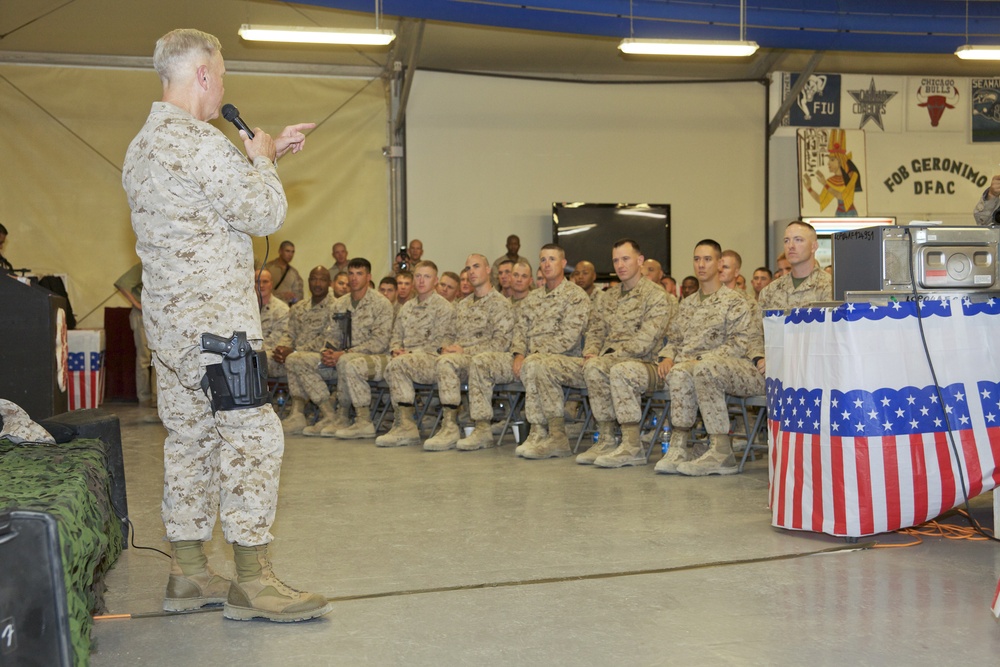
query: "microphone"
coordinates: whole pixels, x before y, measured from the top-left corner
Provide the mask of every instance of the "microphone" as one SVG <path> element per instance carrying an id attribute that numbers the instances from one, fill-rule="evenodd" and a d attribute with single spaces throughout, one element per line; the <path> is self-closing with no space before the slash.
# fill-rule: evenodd
<path id="1" fill-rule="evenodd" d="M 254 134 L 247 125 L 241 118 L 239 114 L 239 110 L 232 104 L 226 104 L 222 106 L 221 112 L 225 120 L 231 122 L 239 129 L 244 131 L 250 139 L 254 139 Z"/>

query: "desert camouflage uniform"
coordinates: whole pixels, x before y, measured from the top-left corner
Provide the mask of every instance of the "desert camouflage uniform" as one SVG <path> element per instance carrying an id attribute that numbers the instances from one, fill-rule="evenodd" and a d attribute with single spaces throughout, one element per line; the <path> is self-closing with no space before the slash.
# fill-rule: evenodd
<path id="1" fill-rule="evenodd" d="M 509 300 L 492 288 L 483 298 L 474 297 L 457 302 L 455 309 L 455 343 L 462 346 L 463 352 L 442 355 L 437 361 L 436 370 L 439 398 L 443 406 L 457 407 L 461 400 L 461 381 L 467 380 L 470 365 L 474 356 L 484 353 L 505 353 L 509 348 L 515 320 L 514 309 Z"/>
<path id="2" fill-rule="evenodd" d="M 400 311 L 394 323 L 390 351 L 405 350 L 407 353 L 391 358 L 385 369 L 385 378 L 390 388 L 390 396 L 393 404 L 413 404 L 415 396 L 414 383 L 433 384 L 436 378 L 436 363 L 438 359 L 438 351 L 442 346 L 451 344 L 455 334 L 455 310 L 451 303 L 439 294 L 432 292 L 423 303 L 415 297 L 409 300 Z"/>
<path id="3" fill-rule="evenodd" d="M 375 290 L 369 288 L 358 303 L 354 304 L 350 293 L 337 300 L 333 309 L 335 313 L 351 312 L 351 347 L 338 360 L 336 368 L 338 375 L 337 389 L 339 405 L 369 406 L 371 402 L 371 390 L 368 380 L 381 380 L 388 360 L 387 354 L 394 317 L 392 304 L 382 295 Z"/>
<path id="4" fill-rule="evenodd" d="M 585 362 L 584 373 L 591 407 L 595 419 L 599 422 L 614 421 L 619 408 L 613 401 L 612 368 L 623 361 L 632 360 L 651 363 L 654 353 L 664 345 L 662 333 L 670 313 L 665 291 L 647 279 L 640 279 L 632 290 L 626 291 L 620 285 L 606 291 L 591 316 L 586 338 L 585 356 L 595 355 Z M 634 422 L 623 420 L 619 423 L 638 423 L 639 417 L 623 406 L 622 415 L 635 418 Z M 642 391 L 633 391 L 632 402 L 639 406 Z"/>
<path id="5" fill-rule="evenodd" d="M 564 386 L 585 388 L 583 373 L 582 340 L 592 307 L 590 298 L 581 287 L 565 279 L 551 291 L 546 288 L 532 291 L 522 306 L 510 352 L 526 355 L 521 371 L 521 377 L 525 390 L 525 414 L 531 424 L 546 424 L 550 419 L 564 416 Z"/>
<path id="6" fill-rule="evenodd" d="M 218 513 L 226 540 L 250 547 L 270 542 L 284 442 L 280 422 L 270 405 L 215 413 L 200 386 L 206 363 L 219 363 L 219 355 L 199 353 L 200 335 L 207 332 L 226 337 L 243 330 L 258 350 L 263 339 L 255 290 L 251 235 L 271 234 L 281 228 L 288 204 L 273 162 L 262 156 L 251 162 L 217 129 L 166 102 L 154 102 L 146 123 L 127 150 L 122 179 L 132 213 L 132 226 L 137 238 L 136 250 L 143 265 L 143 302 L 146 331 L 157 371 L 159 416 L 167 432 L 164 448 L 164 488 L 162 514 L 168 540 L 210 540 Z"/>
<path id="7" fill-rule="evenodd" d="M 332 315 L 337 299 L 329 292 L 320 303 L 313 305 L 311 296 L 291 306 L 288 334 L 278 345 L 293 347 L 295 351 L 288 356 L 285 362 L 288 377 L 289 395 L 294 398 L 307 398 L 318 405 L 331 395 L 326 383 L 336 379 L 336 369 L 322 366 L 322 351 L 329 345 L 338 350 L 339 336 L 332 336 L 331 331 Z"/>
<path id="8" fill-rule="evenodd" d="M 269 378 L 287 378 L 287 369 L 285 365 L 274 360 L 273 351 L 288 331 L 290 307 L 283 301 L 272 295 L 268 303 L 263 306 L 260 311 L 263 339 L 262 347 L 265 352 L 267 359 Z"/>
<path id="9" fill-rule="evenodd" d="M 271 274 L 274 287 L 274 297 L 279 293 L 289 292 L 293 294 L 293 299 L 291 305 L 302 301 L 304 296 L 304 282 L 297 270 L 293 266 L 289 265 L 285 268 L 279 264 L 279 260 L 275 259 L 267 263 L 264 268 L 268 270 Z"/>
<path id="10" fill-rule="evenodd" d="M 468 384 L 469 416 L 475 421 L 487 421 L 492 419 L 493 415 L 492 401 L 494 385 L 512 383 L 516 380 L 512 367 L 512 355 L 507 344 L 506 351 L 493 351 L 481 352 L 472 357 L 468 371 Z M 520 299 L 510 299 L 515 330 L 520 318 L 523 304 L 527 301 L 527 296 Z M 471 299 L 471 294 L 466 300 Z"/>
<path id="11" fill-rule="evenodd" d="M 719 290 L 704 298 L 699 291 L 683 300 L 677 317 L 668 334 L 668 342 L 658 355 L 659 359 L 672 359 L 674 364 L 666 379 L 671 401 L 671 423 L 678 428 L 692 428 L 700 408 L 707 432 L 711 435 L 729 433 L 730 425 L 725 399 L 726 394 L 747 396 L 763 392 L 763 377 L 745 356 L 762 323 L 746 300 L 723 285 Z"/>

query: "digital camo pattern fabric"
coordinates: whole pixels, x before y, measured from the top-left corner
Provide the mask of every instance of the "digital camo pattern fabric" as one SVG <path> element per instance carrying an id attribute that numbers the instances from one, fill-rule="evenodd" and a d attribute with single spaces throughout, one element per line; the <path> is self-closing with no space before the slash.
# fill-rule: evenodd
<path id="1" fill-rule="evenodd" d="M 282 301 L 272 296 L 267 303 L 260 309 L 261 323 L 263 339 L 263 349 L 269 351 L 274 349 L 288 332 L 290 316 L 290 307 Z"/>
<path id="2" fill-rule="evenodd" d="M 732 290 L 723 286 L 704 299 L 699 291 L 682 300 L 677 314 L 668 330 L 667 342 L 656 356 L 662 359 L 670 359 L 677 363 L 709 355 L 743 357 L 747 352 L 756 328 L 762 328 L 762 322 L 752 313 L 750 304 Z"/>
<path id="3" fill-rule="evenodd" d="M 465 354 L 472 355 L 489 351 L 505 351 L 509 349 L 515 321 L 514 309 L 510 301 L 497 291 L 491 290 L 483 298 L 477 298 L 473 295 L 458 302 L 455 307 L 455 320 L 456 324 L 455 343 L 462 346 Z"/>
<path id="4" fill-rule="evenodd" d="M 358 302 L 354 304 L 351 294 L 347 294 L 335 301 L 332 308 L 334 314 L 350 313 L 351 327 L 351 345 L 348 352 L 363 354 L 384 354 L 388 351 L 394 316 L 393 306 L 383 295 L 369 288 Z M 336 349 L 343 349 L 343 343 L 339 324 L 332 320 L 326 338 Z"/>
<path id="5" fill-rule="evenodd" d="M 168 540 L 210 540 L 217 512 L 221 517 L 226 540 L 249 546 L 270 542 L 284 442 L 280 422 L 270 406 L 214 413 L 199 385 L 206 363 L 215 363 L 218 355 L 199 355 L 200 334 L 211 333 L 226 337 L 243 330 L 258 350 L 262 339 L 261 320 L 255 292 L 251 235 L 266 235 L 281 228 L 288 205 L 273 162 L 260 156 L 251 163 L 219 130 L 168 103 L 155 102 L 147 121 L 127 150 L 122 179 L 132 213 L 137 252 L 143 264 L 143 299 L 145 324 L 157 371 L 159 415 L 168 434 L 164 444 L 165 483 L 162 513 Z"/>
<path id="6" fill-rule="evenodd" d="M 788 273 L 767 285 L 761 292 L 758 304 L 761 311 L 802 307 L 814 302 L 829 301 L 833 299 L 832 280 L 830 275 L 820 268 L 815 268 L 798 287 L 794 286 L 792 274 Z"/>
<path id="7" fill-rule="evenodd" d="M 534 290 L 523 300 L 515 327 L 514 337 L 510 352 L 523 354 L 542 353 L 582 356 L 582 338 L 591 310 L 591 300 L 584 290 L 577 285 L 565 279 L 552 290 L 544 288 Z"/>
<path id="8" fill-rule="evenodd" d="M 620 284 L 603 293 L 591 314 L 586 336 L 585 355 L 607 355 L 629 359 L 652 361 L 655 353 L 663 346 L 663 333 L 670 315 L 666 292 L 660 287 L 648 280 L 642 279 L 630 290 L 624 290 Z"/>
<path id="9" fill-rule="evenodd" d="M 415 298 L 408 300 L 399 311 L 394 323 L 389 351 L 404 350 L 415 352 L 435 353 L 441 347 L 452 343 L 455 333 L 455 310 L 451 303 L 434 291 L 422 302 Z"/>
<path id="10" fill-rule="evenodd" d="M 667 375 L 666 382 L 671 400 L 671 423 L 677 428 L 691 428 L 700 410 L 706 431 L 711 435 L 727 434 L 730 430 L 729 414 L 725 399 L 726 394 L 741 396 L 762 395 L 765 389 L 764 377 L 748 359 L 728 356 L 709 356 L 702 360 L 689 360 L 675 365 Z"/>
<path id="11" fill-rule="evenodd" d="M 439 397 L 444 406 L 457 406 L 460 402 L 461 382 L 469 379 L 469 369 L 475 356 L 487 353 L 501 354 L 509 350 L 515 319 L 515 307 L 497 291 L 491 290 L 484 297 L 477 299 L 473 296 L 458 302 L 456 306 L 456 330 L 455 343 L 463 347 L 463 353 L 445 354 L 438 358 L 435 366 Z M 510 365 L 510 354 L 502 354 L 503 359 Z"/>
<path id="12" fill-rule="evenodd" d="M 671 399 L 671 422 L 675 427 L 688 428 L 692 426 L 700 408 L 706 428 L 710 434 L 729 433 L 729 421 L 724 394 L 752 395 L 763 391 L 763 377 L 746 357 L 752 344 L 762 327 L 762 322 L 745 299 L 723 285 L 717 291 L 705 298 L 698 292 L 684 299 L 677 316 L 669 329 L 667 345 L 658 354 L 659 358 L 672 359 L 674 364 L 667 376 L 666 383 Z"/>
<path id="13" fill-rule="evenodd" d="M 307 398 L 317 405 L 328 399 L 331 393 L 326 382 L 335 380 L 337 376 L 336 368 L 322 365 L 322 355 L 318 352 L 305 352 L 297 351 L 289 355 L 285 363 L 287 370 L 289 393 L 293 398 Z"/>
<path id="14" fill-rule="evenodd" d="M 597 421 L 611 421 L 616 419 L 611 370 L 615 365 L 627 360 L 650 362 L 663 344 L 663 335 L 670 317 L 670 306 L 666 293 L 661 287 L 646 279 L 641 279 L 631 290 L 625 291 L 621 285 L 605 291 L 592 313 L 586 338 L 585 355 L 596 355 L 585 363 L 584 373 L 590 404 Z M 634 401 L 638 403 L 640 399 L 636 394 Z M 617 393 L 625 394 L 624 387 Z"/>
<path id="15" fill-rule="evenodd" d="M 154 355 L 159 392 L 159 414 L 167 435 L 164 445 L 164 491 L 161 510 L 168 541 L 210 540 L 218 512 L 226 540 L 246 546 L 264 544 L 273 540 L 269 530 L 274 520 L 284 442 L 280 421 L 269 404 L 261 407 L 212 413 L 209 400 L 202 391 L 183 385 L 184 378 L 199 377 L 203 370 L 197 354 L 184 354 L 171 350 L 157 350 Z"/>
<path id="16" fill-rule="evenodd" d="M 246 330 L 248 339 L 261 339 L 260 317 L 255 295 L 251 235 L 266 235 L 279 230 L 284 220 L 288 206 L 275 166 L 267 158 L 259 157 L 252 163 L 217 129 L 166 102 L 154 102 L 146 123 L 127 149 L 122 179 L 132 213 L 132 226 L 137 238 L 136 251 L 143 265 L 143 302 L 145 323 L 151 349 L 177 349 L 196 346 L 202 333 L 209 332 L 228 337 L 236 330 Z"/>
<path id="17" fill-rule="evenodd" d="M 311 298 L 297 303 L 290 307 L 289 321 L 286 334 L 277 345 L 291 347 L 297 351 L 310 352 L 318 352 L 324 349 L 331 320 L 332 304 L 335 299 L 332 295 L 327 295 L 318 304 L 313 304 Z"/>

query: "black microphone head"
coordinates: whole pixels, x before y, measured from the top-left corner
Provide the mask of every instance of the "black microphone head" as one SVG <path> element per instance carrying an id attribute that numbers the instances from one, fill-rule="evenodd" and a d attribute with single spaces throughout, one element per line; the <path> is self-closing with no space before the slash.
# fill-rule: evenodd
<path id="1" fill-rule="evenodd" d="M 239 112 L 237 108 L 232 104 L 226 104 L 222 106 L 221 112 L 224 119 L 230 122 L 234 122 L 239 116 Z"/>

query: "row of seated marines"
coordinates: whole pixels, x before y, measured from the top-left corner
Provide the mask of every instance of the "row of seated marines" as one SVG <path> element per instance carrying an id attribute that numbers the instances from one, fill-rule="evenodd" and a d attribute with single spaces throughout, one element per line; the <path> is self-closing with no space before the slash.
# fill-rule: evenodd
<path id="1" fill-rule="evenodd" d="M 289 308 L 263 290 L 261 311 L 270 377 L 286 379 L 292 407 L 283 420 L 284 433 L 347 439 L 374 438 L 378 447 L 422 444 L 427 451 L 484 449 L 493 446 L 493 387 L 520 381 L 524 388 L 524 410 L 531 432 L 514 454 L 529 460 L 572 455 L 566 428 L 564 387 L 585 388 L 600 438 L 576 459 L 577 463 L 609 468 L 647 464 L 640 433 L 643 395 L 665 389 L 669 391 L 671 433 L 668 450 L 655 466 L 656 473 L 698 476 L 736 473 L 726 396 L 755 396 L 764 394 L 763 311 L 795 307 L 832 299 L 831 277 L 816 264 L 817 236 L 810 224 L 795 221 L 784 230 L 784 251 L 792 270 L 763 289 L 757 302 L 744 291 L 727 288 L 720 280 L 721 246 L 711 238 L 696 243 L 692 262 L 700 289 L 680 301 L 643 275 L 643 250 L 631 239 L 620 240 L 610 249 L 619 284 L 591 296 L 565 277 L 566 257 L 559 245 L 547 244 L 539 252 L 539 267 L 546 284 L 514 303 L 493 287 L 490 262 L 481 254 L 470 254 L 466 263 L 474 293 L 452 304 L 436 292 L 437 266 L 426 260 L 413 267 L 415 294 L 396 313 L 390 301 L 370 287 L 370 262 L 358 257 L 348 265 L 349 295 L 328 298 L 329 276 L 309 275 L 312 297 Z M 436 385 L 442 410 L 440 427 L 423 441 L 415 416 L 416 384 Z M 377 437 L 371 413 L 372 380 L 388 383 L 394 418 L 390 431 Z M 467 385 L 469 415 L 476 426 L 465 436 L 457 423 L 463 384 Z M 709 446 L 696 449 L 691 435 L 700 411 Z M 305 410 L 309 400 L 319 407 L 320 419 L 309 426 Z"/>

